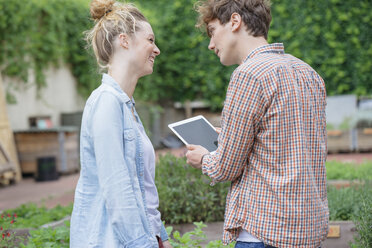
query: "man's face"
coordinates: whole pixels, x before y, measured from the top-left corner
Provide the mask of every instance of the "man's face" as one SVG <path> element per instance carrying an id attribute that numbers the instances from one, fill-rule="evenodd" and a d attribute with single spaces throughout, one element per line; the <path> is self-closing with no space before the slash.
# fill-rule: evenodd
<path id="1" fill-rule="evenodd" d="M 216 19 L 209 22 L 207 26 L 208 34 L 210 37 L 210 42 L 207 49 L 213 50 L 220 59 L 220 61 L 223 65 L 227 66 L 232 65 L 237 63 L 234 60 L 234 44 L 235 44 L 233 36 L 229 23 L 222 25 L 218 19 Z"/>

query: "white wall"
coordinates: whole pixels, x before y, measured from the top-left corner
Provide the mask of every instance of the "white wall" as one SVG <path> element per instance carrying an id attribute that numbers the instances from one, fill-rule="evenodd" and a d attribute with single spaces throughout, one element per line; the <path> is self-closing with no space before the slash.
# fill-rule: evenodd
<path id="1" fill-rule="evenodd" d="M 72 75 L 67 66 L 62 66 L 61 68 L 55 69 L 48 69 L 45 73 L 47 86 L 41 90 L 40 95 L 42 97 L 37 97 L 37 90 L 35 84 L 31 81 L 33 80 L 32 71 L 30 74 L 30 81 L 26 84 L 21 82 L 17 82 L 12 78 L 3 77 L 4 88 L 10 90 L 15 95 L 17 102 L 16 104 L 7 104 L 8 115 L 11 127 L 14 130 L 20 130 L 29 128 L 28 117 L 33 116 L 46 115 L 51 116 L 53 126 L 60 126 L 60 117 L 61 113 L 71 113 L 83 110 L 85 100 L 77 93 L 76 80 Z"/>

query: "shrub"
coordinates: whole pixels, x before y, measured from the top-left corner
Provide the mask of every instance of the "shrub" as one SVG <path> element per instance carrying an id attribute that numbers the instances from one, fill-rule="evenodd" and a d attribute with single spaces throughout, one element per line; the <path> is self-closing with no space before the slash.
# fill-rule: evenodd
<path id="1" fill-rule="evenodd" d="M 346 163 L 335 161 L 327 161 L 326 165 L 327 173 L 327 179 L 330 180 L 336 179 L 349 180 L 372 180 L 372 161 L 367 161 L 362 164 L 358 165 L 350 163 Z"/>
<path id="2" fill-rule="evenodd" d="M 177 158 L 173 155 L 167 154 L 159 158 L 156 169 L 156 183 L 159 194 L 160 202 L 159 210 L 162 214 L 162 218 L 168 224 L 191 223 L 195 221 L 202 221 L 206 222 L 219 221 L 223 220 L 226 197 L 229 185 L 228 183 L 219 183 L 212 187 L 209 185 L 210 179 L 206 176 L 202 175 L 201 171 L 193 168 L 186 164 L 185 158 Z"/>
<path id="3" fill-rule="evenodd" d="M 372 183 L 369 187 L 369 191 L 367 190 L 361 194 L 358 205 L 359 205 L 359 211 L 356 212 L 353 218 L 353 220 L 356 226 L 357 231 L 357 235 L 354 237 L 356 241 L 352 245 L 353 248 L 359 247 L 361 248 L 368 247 L 372 247 L 372 188 Z"/>
<path id="4" fill-rule="evenodd" d="M 354 216 L 358 216 L 362 208 L 366 197 L 366 195 L 372 196 L 372 185 L 369 181 L 361 185 L 338 189 L 329 185 L 327 192 L 328 192 L 328 203 L 330 214 L 330 221 L 347 220 L 352 220 Z"/>

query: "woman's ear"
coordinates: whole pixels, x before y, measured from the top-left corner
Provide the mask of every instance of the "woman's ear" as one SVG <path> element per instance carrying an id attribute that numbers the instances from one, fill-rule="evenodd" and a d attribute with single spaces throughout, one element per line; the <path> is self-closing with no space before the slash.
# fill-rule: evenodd
<path id="1" fill-rule="evenodd" d="M 241 17 L 238 13 L 234 12 L 231 16 L 230 20 L 232 29 L 233 32 L 238 31 L 241 26 L 242 22 L 242 18 Z"/>
<path id="2" fill-rule="evenodd" d="M 127 34 L 124 33 L 120 33 L 122 34 L 119 34 L 119 42 L 120 46 L 126 49 L 130 48 L 129 47 L 129 38 Z"/>

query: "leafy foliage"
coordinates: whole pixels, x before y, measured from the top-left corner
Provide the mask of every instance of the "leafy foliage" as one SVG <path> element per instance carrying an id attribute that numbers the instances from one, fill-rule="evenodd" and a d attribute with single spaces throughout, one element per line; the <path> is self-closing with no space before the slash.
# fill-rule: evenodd
<path id="1" fill-rule="evenodd" d="M 71 214 L 72 210 L 72 203 L 68 206 L 64 207 L 59 205 L 51 209 L 47 209 L 45 206 L 39 207 L 33 203 L 27 203 L 29 204 L 24 204 L 14 209 L 5 210 L 3 214 L 7 216 L 9 214 L 13 216 L 15 214 L 18 216 L 12 227 L 13 228 L 23 228 L 38 227 L 44 224 L 59 220 Z M 0 224 L 2 224 L 2 219 L 0 219 Z"/>
<path id="2" fill-rule="evenodd" d="M 327 179 L 330 180 L 339 180 L 337 179 L 346 180 L 371 180 L 372 182 L 372 161 L 367 161 L 359 165 L 354 164 L 350 163 L 345 163 L 334 161 L 327 161 L 326 163 L 327 175 Z"/>
<path id="3" fill-rule="evenodd" d="M 173 231 L 173 227 L 170 227 L 172 226 L 166 228 L 169 238 L 170 236 L 169 240 L 171 244 L 174 248 L 201 248 L 202 243 L 206 241 L 206 236 L 202 229 L 207 226 L 202 222 L 194 222 L 193 224 L 196 226 L 195 229 L 182 235 L 177 231 Z M 227 246 L 224 246 L 220 240 L 216 240 L 218 241 L 211 241 L 204 247 L 209 248 L 230 248 L 234 247 L 235 243 L 235 242 L 231 243 Z"/>
<path id="4" fill-rule="evenodd" d="M 30 231 L 30 236 L 28 239 L 27 244 L 21 244 L 20 248 L 38 248 L 42 247 L 55 248 L 69 248 L 70 232 L 70 228 L 69 230 L 70 222 L 66 221 L 64 226 L 60 226 L 55 228 L 43 228 Z"/>
<path id="5" fill-rule="evenodd" d="M 162 214 L 162 218 L 168 224 L 191 223 L 195 221 L 199 221 L 210 222 L 223 220 L 226 197 L 229 185 L 228 183 L 219 183 L 212 187 L 209 185 L 210 179 L 206 176 L 202 175 L 200 171 L 193 168 L 186 164 L 185 158 L 177 158 L 172 155 L 168 154 L 159 158 L 156 169 L 156 183 L 159 195 L 160 203 L 159 210 Z"/>
<path id="6" fill-rule="evenodd" d="M 215 109 L 221 108 L 224 99 L 228 81 L 234 68 L 228 68 L 221 65 L 218 58 L 213 52 L 208 50 L 209 39 L 199 30 L 195 28 L 197 17 L 197 13 L 193 10 L 193 6 L 196 1 L 175 0 L 159 1 L 150 0 L 148 1 L 137 1 L 144 11 L 153 27 L 156 38 L 156 42 L 162 53 L 157 57 L 155 65 L 155 71 L 151 76 L 143 78 L 138 85 L 136 92 L 139 97 L 145 100 L 157 101 L 164 104 L 170 101 L 180 101 L 202 99 L 210 103 Z"/>
<path id="7" fill-rule="evenodd" d="M 92 55 L 85 50 L 85 43 L 82 32 L 92 26 L 89 17 L 88 0 L 16 0 L 10 1 L 0 0 L 0 68 L 3 75 L 19 79 L 26 83 L 34 82 L 39 90 L 46 85 L 44 72 L 51 66 L 57 67 L 61 65 L 61 62 L 68 64 L 73 74 L 78 79 L 78 88 L 80 93 L 86 96 L 94 89 L 99 82 L 98 78 L 96 62 Z M 15 90 L 20 86 L 12 83 L 10 91 Z M 12 96 L 8 94 L 7 98 L 12 100 Z M 32 69 L 33 74 L 29 73 Z"/>
<path id="8" fill-rule="evenodd" d="M 269 34 L 269 42 L 283 42 L 288 52 L 310 64 L 325 79 L 328 95 L 354 93 L 359 95 L 372 94 L 372 31 L 372 14 L 370 10 L 371 0 L 345 1 L 338 0 L 318 1 L 286 0 L 272 0 L 272 12 L 273 20 Z M 2 74 L 20 79 L 25 82 L 34 82 L 40 88 L 46 85 L 44 71 L 50 66 L 58 66 L 62 62 L 69 64 L 73 75 L 77 78 L 79 91 L 86 98 L 99 83 L 98 70 L 91 51 L 86 50 L 82 32 L 93 26 L 89 16 L 89 0 L 14 0 L 10 1 L 0 0 L 0 62 Z M 197 13 L 192 9 L 196 0 L 149 0 L 145 1 L 135 0 L 151 23 L 157 38 L 157 43 L 162 53 L 157 59 L 153 75 L 141 79 L 135 94 L 138 99 L 166 104 L 173 101 L 178 101 L 202 99 L 210 103 L 213 109 L 221 109 L 224 100 L 227 86 L 233 67 L 225 67 L 221 65 L 218 58 L 207 48 L 209 40 L 206 35 L 195 28 Z M 34 80 L 28 80 L 30 68 L 34 71 Z M 8 93 L 7 100 L 14 100 Z"/>
<path id="9" fill-rule="evenodd" d="M 286 51 L 302 59 L 311 65 L 324 79 L 326 83 L 327 91 L 329 95 L 335 94 L 354 93 L 360 95 L 371 93 L 372 85 L 372 61 L 369 59 L 372 54 L 372 34 L 370 31 L 372 27 L 372 13 L 368 10 L 371 5 L 371 0 L 351 1 L 332 0 L 328 1 L 314 1 L 288 0 L 284 1 L 272 0 L 272 12 L 273 20 L 269 34 L 270 42 L 284 42 Z"/>
<path id="10" fill-rule="evenodd" d="M 342 188 L 338 189 L 330 186 L 327 191 L 328 195 L 328 203 L 330 215 L 330 220 L 334 221 L 341 220 L 352 220 L 354 216 L 359 216 L 365 200 L 366 196 L 372 197 L 372 186 L 371 182 L 366 181 L 364 184 L 357 186 Z"/>
<path id="11" fill-rule="evenodd" d="M 351 247 L 355 248 L 360 247 L 360 248 L 369 247 L 372 245 L 372 190 L 369 191 L 365 191 L 360 200 L 361 202 L 359 203 L 360 207 L 360 209 L 356 214 L 353 220 L 356 226 L 357 231 L 357 235 L 353 238 L 355 238 L 355 242 L 353 243 Z"/>

